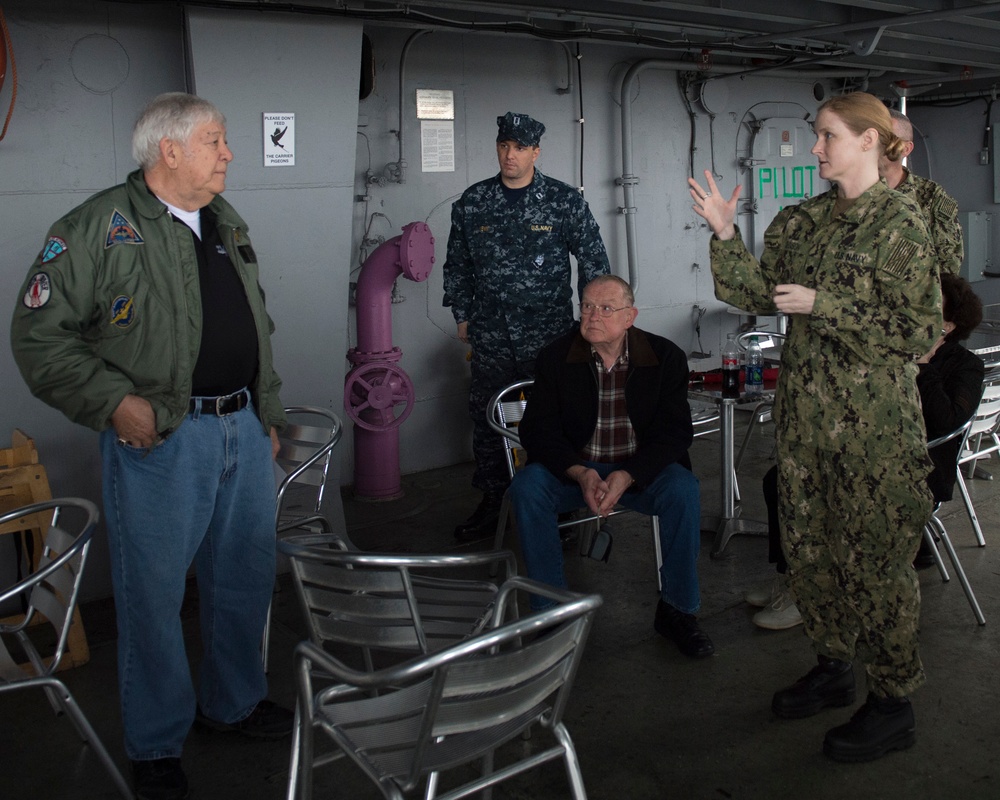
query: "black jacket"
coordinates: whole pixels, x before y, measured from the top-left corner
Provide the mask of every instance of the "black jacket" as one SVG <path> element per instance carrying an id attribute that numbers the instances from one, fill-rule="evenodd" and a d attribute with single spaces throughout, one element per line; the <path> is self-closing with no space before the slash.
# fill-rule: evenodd
<path id="1" fill-rule="evenodd" d="M 945 342 L 928 364 L 921 365 L 917 380 L 927 432 L 928 440 L 942 436 L 958 428 L 973 416 L 979 403 L 983 388 L 984 366 L 982 360 L 957 342 Z M 927 480 L 937 502 L 951 501 L 956 475 L 956 463 L 961 439 L 957 438 L 929 451 L 935 468 Z"/>
<path id="2" fill-rule="evenodd" d="M 589 344 L 576 329 L 550 343 L 541 350 L 536 361 L 535 382 L 518 432 L 531 462 L 541 463 L 555 475 L 568 481 L 565 470 L 582 462 L 581 453 L 593 434 L 598 414 L 598 382 Z M 625 391 L 627 411 L 637 437 L 637 452 L 622 465 L 636 481 L 636 489 L 647 485 L 669 464 L 676 462 L 690 468 L 688 449 L 694 436 L 687 394 L 689 373 L 685 353 L 669 340 L 633 327 L 627 331 L 630 363 Z"/>

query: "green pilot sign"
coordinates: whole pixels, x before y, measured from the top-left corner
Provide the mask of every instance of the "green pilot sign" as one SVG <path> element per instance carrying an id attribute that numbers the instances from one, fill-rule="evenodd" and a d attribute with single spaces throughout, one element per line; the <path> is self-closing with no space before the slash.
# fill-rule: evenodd
<path id="1" fill-rule="evenodd" d="M 815 184 L 817 169 L 816 165 L 802 166 L 793 166 L 764 167 L 756 169 L 756 192 L 758 199 L 771 198 L 779 200 L 788 199 L 800 200 L 807 197 L 812 197 L 817 193 Z"/>

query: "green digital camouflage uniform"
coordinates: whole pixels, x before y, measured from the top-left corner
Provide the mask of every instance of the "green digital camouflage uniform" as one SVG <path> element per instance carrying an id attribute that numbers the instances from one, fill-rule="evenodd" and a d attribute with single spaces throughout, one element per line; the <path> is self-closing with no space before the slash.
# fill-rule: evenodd
<path id="1" fill-rule="evenodd" d="M 473 449 L 477 464 L 472 484 L 490 495 L 502 494 L 509 481 L 501 439 L 485 422 L 488 401 L 498 389 L 516 380 L 532 376 L 538 349 L 571 328 L 574 322 L 570 253 L 577 257 L 579 297 L 588 281 L 611 270 L 598 226 L 580 192 L 564 183 L 546 176 L 536 169 L 526 192 L 512 206 L 504 196 L 499 175 L 470 186 L 452 207 L 452 224 L 444 267 L 444 305 L 451 306 L 456 323 L 468 321 L 472 354 L 469 408 L 474 425 Z"/>
<path id="2" fill-rule="evenodd" d="M 866 665 L 871 690 L 883 696 L 904 696 L 921 684 L 924 678 L 918 650 L 919 585 L 911 564 L 933 502 L 925 481 L 930 469 L 916 383 L 916 358 L 928 351 L 942 325 L 939 273 L 926 225 L 915 203 L 878 182 L 833 222 L 836 189 L 781 211 L 766 231 L 764 256 L 759 264 L 739 239 L 711 242 L 711 259 L 717 297 L 740 308 L 774 314 L 773 291 L 776 284 L 799 284 L 817 290 L 814 308 L 809 316 L 793 315 L 783 352 L 774 413 L 778 446 L 779 504 L 783 546 L 789 566 L 790 586 L 818 654 L 849 661 L 859 655 Z"/>
<path id="3" fill-rule="evenodd" d="M 912 198 L 922 211 L 937 253 L 937 262 L 942 273 L 959 274 L 964 255 L 963 232 L 958 219 L 958 203 L 940 185 L 933 181 L 914 174 L 904 167 L 904 177 L 896 190 Z"/>

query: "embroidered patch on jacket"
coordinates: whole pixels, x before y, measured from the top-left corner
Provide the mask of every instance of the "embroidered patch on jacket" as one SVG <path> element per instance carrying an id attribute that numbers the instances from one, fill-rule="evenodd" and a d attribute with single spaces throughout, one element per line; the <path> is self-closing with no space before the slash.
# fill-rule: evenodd
<path id="1" fill-rule="evenodd" d="M 897 277 L 901 277 L 905 274 L 906 268 L 911 260 L 917 252 L 918 247 L 914 242 L 907 240 L 900 240 L 890 254 L 886 262 L 882 265 L 882 269 Z"/>
<path id="2" fill-rule="evenodd" d="M 48 275 L 42 271 L 33 275 L 28 284 L 27 289 L 23 297 L 23 304 L 30 309 L 37 309 L 42 307 L 49 301 L 51 294 L 51 283 Z"/>
<path id="3" fill-rule="evenodd" d="M 122 213 L 115 209 L 110 220 L 105 243 L 105 249 L 120 244 L 142 245 L 144 241 L 137 229 Z"/>
<path id="4" fill-rule="evenodd" d="M 116 297 L 111 306 L 111 325 L 121 328 L 128 328 L 135 320 L 135 309 L 133 297 L 121 296 Z"/>
<path id="5" fill-rule="evenodd" d="M 935 205 L 934 212 L 937 217 L 947 220 L 951 219 L 957 213 L 957 201 L 949 196 L 942 196 Z"/>
<path id="6" fill-rule="evenodd" d="M 40 255 L 41 259 L 40 263 L 45 264 L 54 260 L 66 252 L 68 248 L 65 240 L 54 236 L 49 238 Z"/>

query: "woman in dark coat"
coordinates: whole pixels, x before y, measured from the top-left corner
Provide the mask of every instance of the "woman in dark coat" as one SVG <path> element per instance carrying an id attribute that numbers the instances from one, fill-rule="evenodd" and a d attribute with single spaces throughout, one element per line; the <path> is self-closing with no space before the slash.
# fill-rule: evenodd
<path id="1" fill-rule="evenodd" d="M 920 370 L 917 379 L 928 439 L 932 440 L 949 433 L 962 425 L 975 414 L 982 392 L 984 368 L 981 358 L 960 345 L 982 320 L 982 303 L 966 280 L 951 274 L 944 274 L 941 279 L 944 323 L 941 335 L 930 351 L 917 362 Z M 956 476 L 956 461 L 961 441 L 957 438 L 933 449 L 930 453 L 935 468 L 927 480 L 937 504 L 951 500 Z"/>

